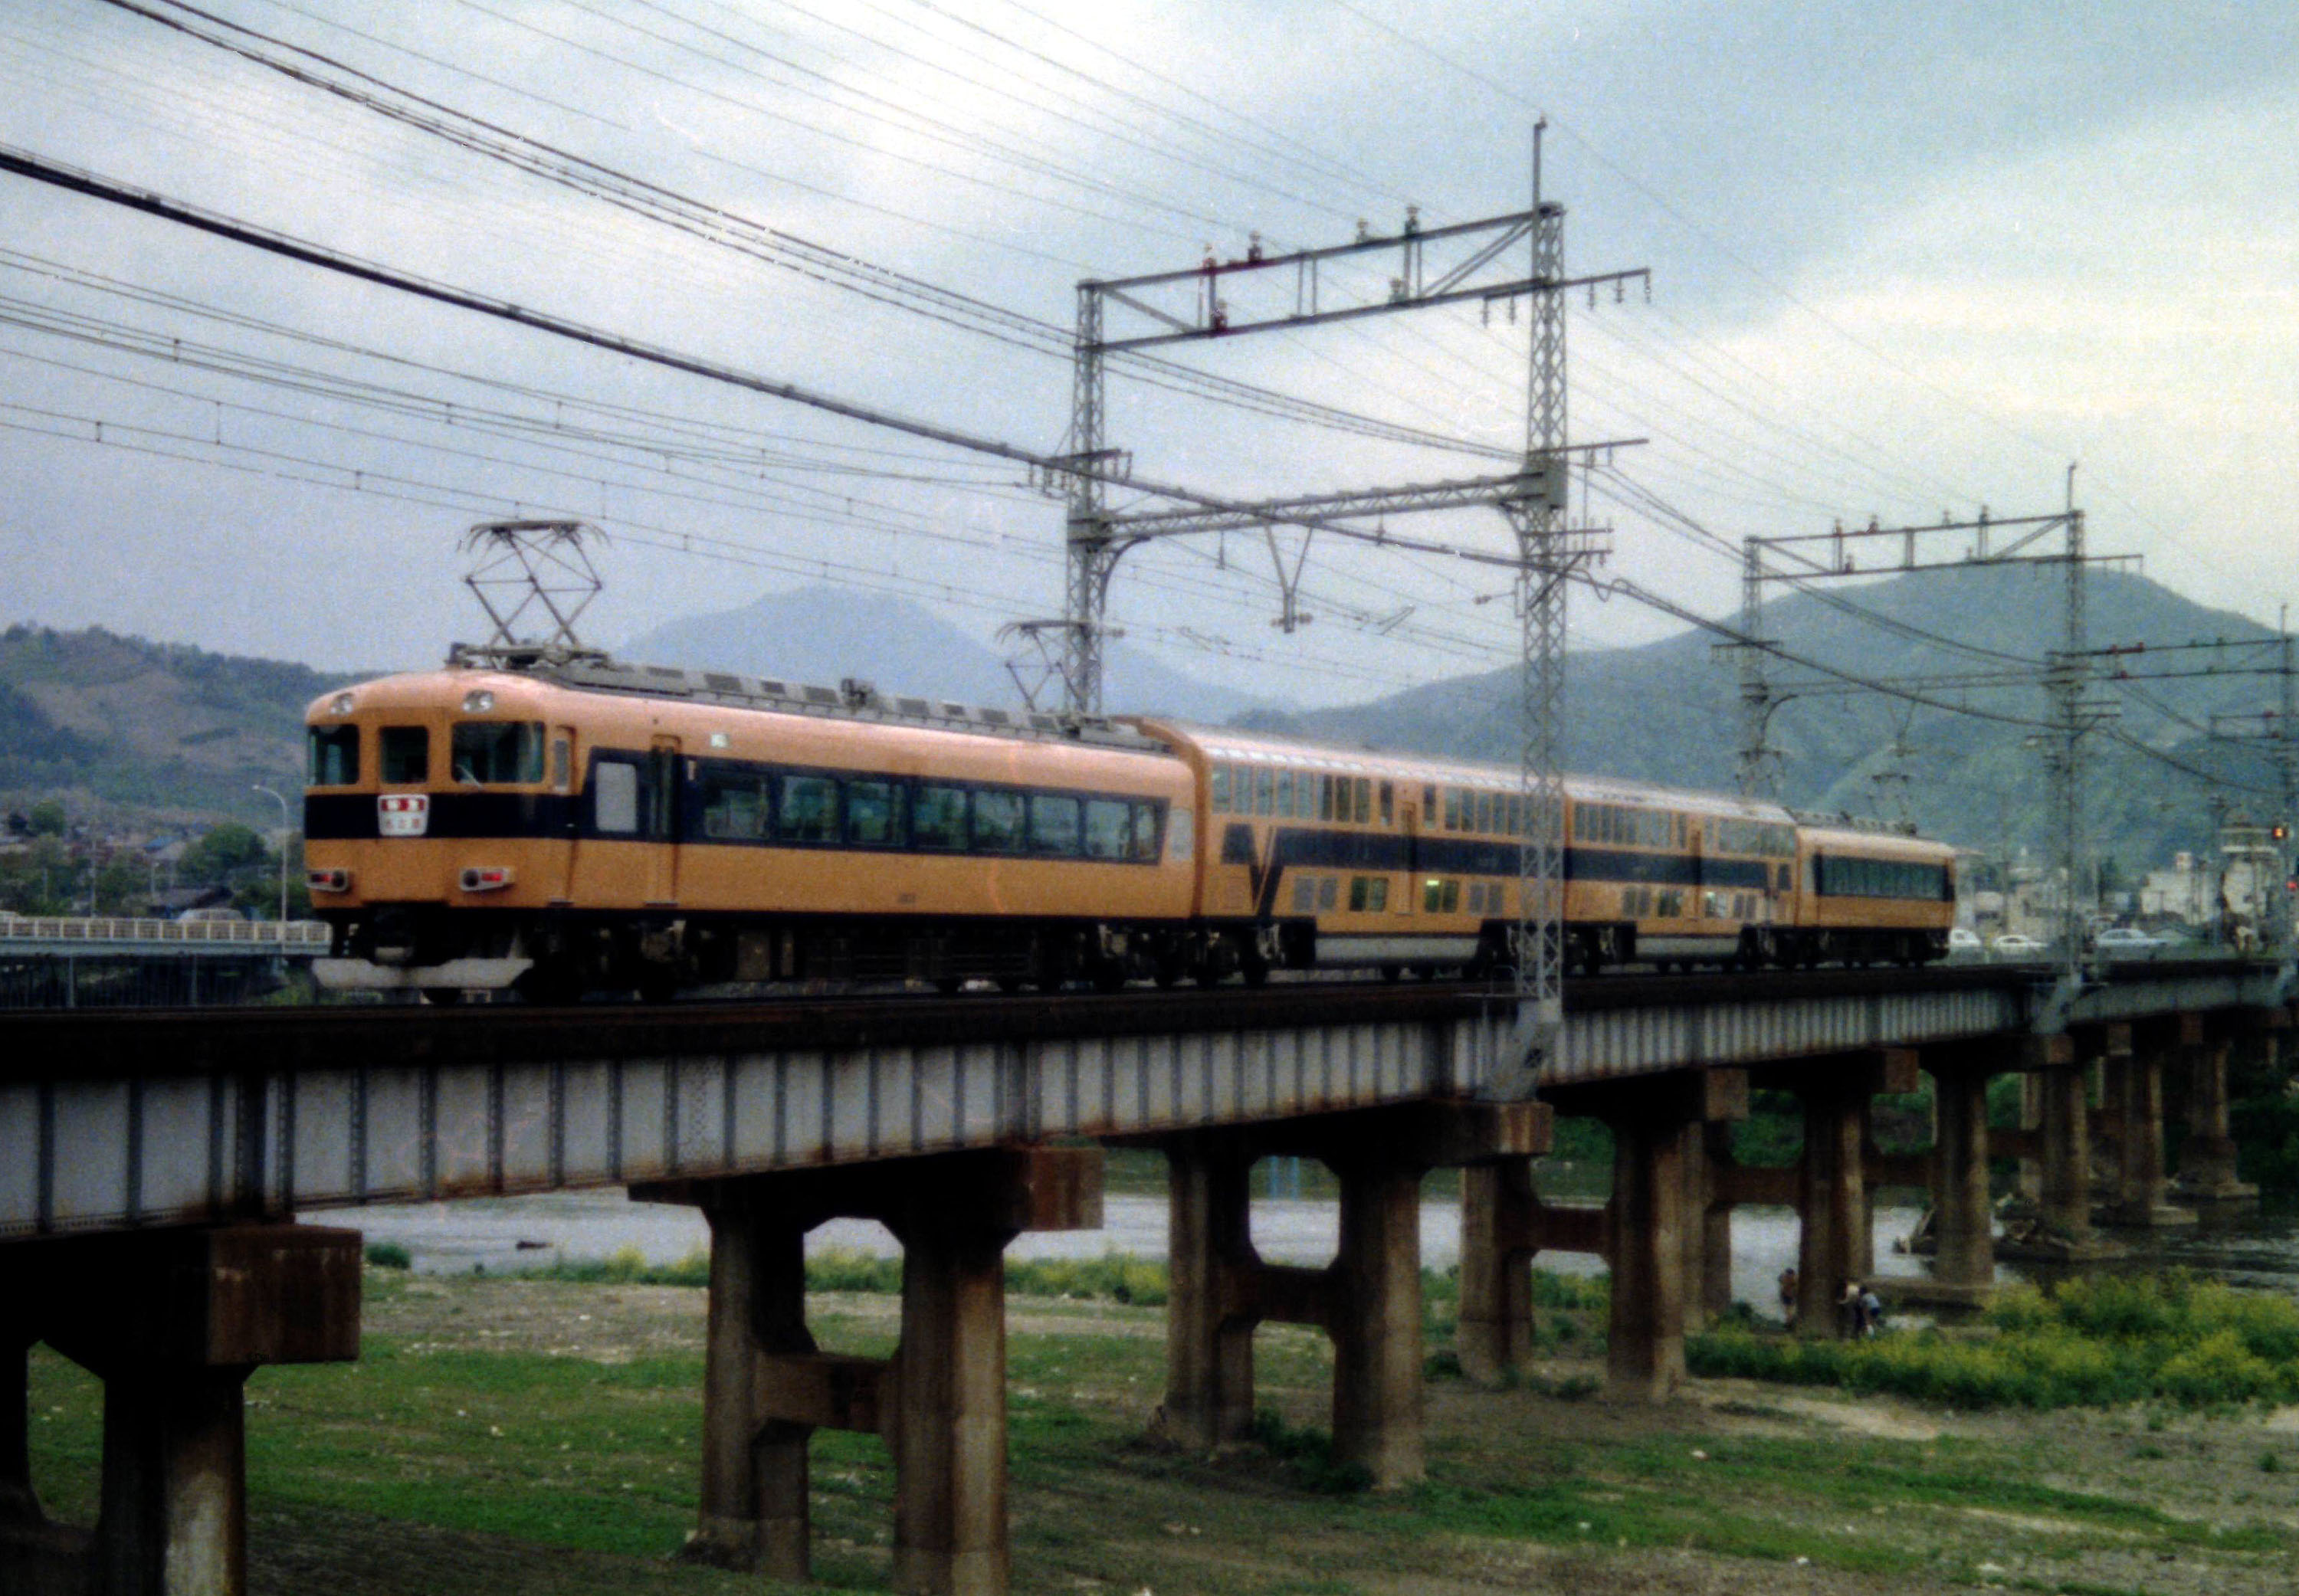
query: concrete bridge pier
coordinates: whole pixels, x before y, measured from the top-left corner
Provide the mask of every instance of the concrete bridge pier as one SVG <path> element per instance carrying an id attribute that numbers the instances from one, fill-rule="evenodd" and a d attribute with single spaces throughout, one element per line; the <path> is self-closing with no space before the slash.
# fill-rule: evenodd
<path id="1" fill-rule="evenodd" d="M 2257 1186 L 2239 1180 L 2237 1152 L 2228 1121 L 2230 1055 L 2237 1040 L 2273 1042 L 2273 1033 L 2289 1025 L 2287 1010 L 2244 1011 L 2218 1026 L 2207 1025 L 2201 1017 L 2183 1016 L 2179 1054 L 2186 1078 L 2186 1134 L 2180 1151 L 2180 1171 L 2176 1188 L 2183 1202 L 2227 1207 L 2257 1200 Z"/>
<path id="2" fill-rule="evenodd" d="M 1462 1175 L 1459 1302 L 1455 1346 L 1465 1377 L 1480 1384 L 1495 1384 L 1531 1365 L 1534 1350 L 1534 1320 L 1531 1285 L 1532 1260 L 1542 1245 L 1542 1203 L 1534 1180 L 1532 1161 L 1526 1159 L 1464 1169 Z"/>
<path id="3" fill-rule="evenodd" d="M 1931 1054 L 1923 1061 L 1934 1084 L 1934 1142 L 1930 1159 L 1930 1187 L 1936 1246 L 1932 1278 L 1923 1287 L 1930 1300 L 1977 1304 L 1994 1289 L 1996 1252 L 1989 1178 L 1990 1138 L 1988 1114 L 1988 1084 L 2002 1061 L 2000 1048 L 1973 1048 Z"/>
<path id="4" fill-rule="evenodd" d="M 1612 1278 L 1606 1380 L 1613 1393 L 1633 1400 L 1663 1401 L 1685 1379 L 1684 1337 L 1688 1317 L 1706 1289 L 1710 1203 L 1722 1200 L 1709 1171 L 1709 1124 L 1747 1117 L 1747 1075 L 1739 1070 L 1688 1070 L 1629 1081 L 1605 1081 L 1557 1088 L 1550 1094 L 1560 1112 L 1597 1116 L 1607 1124 L 1614 1141 L 1613 1190 L 1602 1225 Z"/>
<path id="5" fill-rule="evenodd" d="M 1805 1139 L 1797 1201 L 1799 1225 L 1797 1330 L 1808 1337 L 1843 1334 L 1842 1297 L 1849 1282 L 1868 1283 L 1874 1272 L 1872 1209 L 1868 1178 L 1872 1098 L 1879 1093 L 1902 1094 L 1916 1089 L 1919 1056 L 1910 1049 L 1887 1049 L 1800 1061 L 1759 1071 L 1760 1083 L 1794 1091 L 1804 1107 Z"/>
<path id="6" fill-rule="evenodd" d="M 2170 1204 L 2166 1158 L 2163 1065 L 2168 1054 L 2175 1056 L 2187 1016 L 2168 1023 L 2140 1027 L 2112 1025 L 2108 1030 L 2104 1081 L 2116 1127 L 2117 1179 L 2107 1218 L 2113 1226 L 2134 1228 L 2170 1228 L 2195 1224 L 2195 1211 Z"/>
<path id="7" fill-rule="evenodd" d="M 793 1582 L 809 1576 L 808 1441 L 818 1427 L 879 1433 L 886 1439 L 896 1468 L 893 1552 L 895 1588 L 937 1596 L 993 1596 L 1008 1589 L 1003 1264 L 1004 1247 L 1022 1230 L 1099 1228 L 1102 1219 L 1101 1154 L 1099 1150 L 1017 1147 L 937 1154 L 860 1165 L 634 1186 L 634 1198 L 700 1206 L 712 1232 L 700 1520 L 683 1556 Z M 806 1326 L 803 1235 L 835 1216 L 884 1221 L 904 1246 L 901 1345 L 891 1360 L 820 1352 Z"/>
<path id="8" fill-rule="evenodd" d="M 1524 1162 L 1550 1144 L 1550 1111 L 1542 1104 L 1434 1100 L 1159 1137 L 1171 1180 L 1167 1392 L 1157 1423 L 1166 1439 L 1190 1448 L 1212 1450 L 1249 1437 L 1254 1415 L 1253 1329 L 1264 1321 L 1321 1327 L 1335 1344 L 1332 1422 L 1335 1457 L 1365 1468 L 1377 1489 L 1395 1488 L 1423 1477 L 1423 1342 L 1418 1202 L 1421 1182 L 1430 1168 Z M 1333 1262 L 1321 1269 L 1265 1263 L 1253 1249 L 1249 1230 L 1249 1169 L 1258 1158 L 1274 1154 L 1314 1157 L 1331 1168 L 1340 1187 L 1340 1243 Z"/>
<path id="9" fill-rule="evenodd" d="M 9 1304 L 0 1336 L 8 1376 L 7 1419 L 0 1421 L 0 1590 L 30 1596 L 239 1596 L 245 1589 L 245 1484 L 243 1385 L 263 1364 L 350 1360 L 358 1355 L 361 1247 L 357 1232 L 284 1225 L 253 1224 L 103 1236 L 18 1245 L 0 1253 L 0 1302 Z M 38 1338 L 103 1379 L 104 1393 L 99 1518 L 92 1532 L 47 1523 L 31 1486 L 25 1423 L 29 1344 Z"/>

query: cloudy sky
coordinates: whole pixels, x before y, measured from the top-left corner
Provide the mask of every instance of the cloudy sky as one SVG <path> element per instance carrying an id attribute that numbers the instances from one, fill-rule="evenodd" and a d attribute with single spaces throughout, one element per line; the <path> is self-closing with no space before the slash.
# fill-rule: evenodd
<path id="1" fill-rule="evenodd" d="M 0 145 L 419 276 L 973 435 L 1058 452 L 1069 421 L 1075 285 L 1242 255 L 1396 233 L 1409 204 L 1432 227 L 1523 208 L 1533 120 L 1547 115 L 1546 195 L 1566 203 L 1570 269 L 1652 269 L 1651 293 L 1572 303 L 1572 434 L 1632 440 L 1575 498 L 1615 539 L 1609 572 L 1712 615 L 1731 610 L 1740 539 L 2060 508 L 2071 462 L 2094 549 L 2144 555 L 2147 573 L 2193 598 L 2271 624 L 2299 583 L 2292 425 L 2299 349 L 2299 46 L 2278 6 L 2201 4 L 1406 4 L 1404 0 L 417 0 L 386 9 L 349 0 L 7 0 L 0 4 Z M 1016 467 L 418 302 L 12 176 L 0 177 L 0 619 L 89 624 L 336 667 L 416 666 L 479 629 L 456 539 L 481 517 L 573 514 L 606 529 L 590 638 L 611 645 L 672 616 L 820 581 L 919 598 L 986 640 L 1004 621 L 1059 613 L 1061 513 Z M 1472 475 L 1523 439 L 1524 323 L 1465 305 L 1160 351 L 1230 385 L 1208 398 L 1183 374 L 1112 374 L 1108 435 L 1143 475 L 1236 498 L 1325 492 Z M 1130 554 L 1113 590 L 1113 619 L 1175 666 L 1311 702 L 1356 698 L 1504 661 L 1515 641 L 1504 581 L 1487 568 L 1315 542 L 1299 569 L 1306 627 L 1285 633 L 1268 541 L 1235 534 Z M 445 136 L 516 136 L 680 195 L 687 225 L 635 212 Z M 1677 624 L 1629 600 L 1574 599 L 1578 641 L 1631 642 Z M 1396 529 L 1498 550 L 1506 531 L 1491 511 L 1461 510 Z M 1392 261 L 1334 264 L 1321 302 L 1380 299 Z M 1272 414 L 1271 393 L 1324 406 L 1314 419 Z"/>

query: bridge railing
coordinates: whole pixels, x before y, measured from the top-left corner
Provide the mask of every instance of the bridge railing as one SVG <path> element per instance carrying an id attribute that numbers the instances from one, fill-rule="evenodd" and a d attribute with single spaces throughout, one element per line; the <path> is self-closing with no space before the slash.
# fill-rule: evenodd
<path id="1" fill-rule="evenodd" d="M 136 917 L 31 917 L 0 912 L 0 941 L 21 940 L 84 942 L 91 944 L 170 942 L 209 944 L 237 944 L 299 949 L 325 948 L 329 942 L 329 928 L 322 922 L 306 921 L 259 922 L 242 920 L 187 921 Z"/>

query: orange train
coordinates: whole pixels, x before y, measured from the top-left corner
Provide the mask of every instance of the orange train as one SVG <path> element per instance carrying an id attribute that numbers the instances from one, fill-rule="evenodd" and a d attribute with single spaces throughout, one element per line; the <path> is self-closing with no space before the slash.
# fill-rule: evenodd
<path id="1" fill-rule="evenodd" d="M 323 696 L 310 707 L 306 860 L 315 911 L 335 931 L 320 978 L 335 987 L 414 988 L 436 996 L 506 987 L 546 1002 L 610 988 L 655 996 L 711 983 L 804 980 L 1036 983 L 1264 980 L 1272 969 L 1494 970 L 1511 957 L 1524 807 L 1512 769 L 1303 743 L 1152 718 L 1077 721 L 877 693 L 620 663 L 588 651 L 458 649 L 444 671 L 386 677 Z M 1566 784 L 1564 921 L 1573 965 L 1921 962 L 1943 954 L 1955 894 L 1951 849 L 1880 827 L 1808 823 L 1774 805 L 1596 778 Z"/>

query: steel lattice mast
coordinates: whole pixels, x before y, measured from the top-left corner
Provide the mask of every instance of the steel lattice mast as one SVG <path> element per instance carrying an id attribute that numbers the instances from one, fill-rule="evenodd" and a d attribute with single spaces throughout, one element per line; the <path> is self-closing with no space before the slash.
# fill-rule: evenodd
<path id="1" fill-rule="evenodd" d="M 1564 814 L 1562 750 L 1567 583 L 1577 558 L 1564 524 L 1566 501 L 1564 450 L 1567 434 L 1566 335 L 1562 288 L 1554 286 L 1533 294 L 1527 396 L 1525 471 L 1547 490 L 1508 509 L 1522 566 L 1516 591 L 1520 622 L 1520 782 L 1525 828 L 1520 843 L 1516 979 L 1518 1036 L 1523 1068 L 1534 1075 L 1561 1062 Z M 1541 128 L 1535 129 L 1531 277 L 1557 285 L 1564 277 L 1564 209 L 1540 198 Z"/>
<path id="2" fill-rule="evenodd" d="M 1101 712 L 1105 616 L 1108 588 L 1116 557 L 1107 517 L 1105 482 L 1100 474 L 1083 470 L 1072 474 L 1067 533 L 1066 625 L 1062 654 L 1065 706 L 1075 715 L 1097 715 Z M 1083 283 L 1078 289 L 1078 319 L 1070 442 L 1075 460 L 1090 467 L 1104 459 L 1105 393 L 1102 297 L 1095 285 Z"/>

